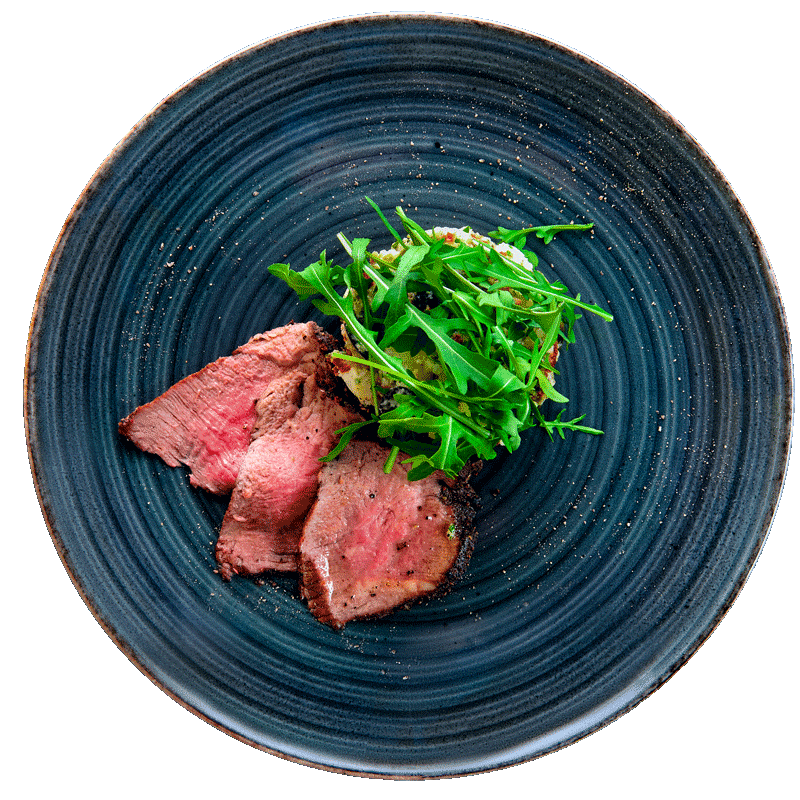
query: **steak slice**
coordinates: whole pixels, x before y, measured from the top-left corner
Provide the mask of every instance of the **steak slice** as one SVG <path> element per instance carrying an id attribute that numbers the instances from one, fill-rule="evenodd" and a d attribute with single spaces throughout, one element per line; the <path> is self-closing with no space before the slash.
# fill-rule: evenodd
<path id="1" fill-rule="evenodd" d="M 465 481 L 451 481 L 440 472 L 418 481 L 407 480 L 408 468 L 397 461 L 388 476 L 383 470 L 389 449 L 372 442 L 351 442 L 338 459 L 324 465 L 320 472 L 318 497 L 306 520 L 300 544 L 300 568 L 301 592 L 314 616 L 338 629 L 352 619 L 378 616 L 423 597 L 444 591 L 464 571 L 475 541 L 472 523 L 477 498 Z"/>
<path id="2" fill-rule="evenodd" d="M 289 325 L 255 336 L 228 356 L 222 357 L 175 384 L 156 399 L 138 408 L 119 423 L 119 431 L 141 449 L 158 455 L 170 466 L 187 465 L 191 471 L 190 483 L 219 495 L 233 490 L 241 462 L 249 446 L 256 419 L 256 403 L 273 381 L 295 371 L 303 379 L 313 372 L 319 355 L 333 348 L 333 339 L 313 322 Z"/>
<path id="3" fill-rule="evenodd" d="M 293 380 L 294 373 L 273 382 L 256 405 L 257 419 L 253 440 L 243 460 L 229 506 L 224 517 L 216 548 L 216 555 L 222 577 L 228 581 L 233 574 L 254 575 L 270 570 L 293 571 L 297 569 L 297 554 L 305 516 L 316 496 L 322 456 L 326 455 L 335 443 L 337 430 L 362 418 L 341 406 L 323 387 L 328 381 L 327 362 L 320 362 L 317 373 L 308 377 L 304 382 Z"/>

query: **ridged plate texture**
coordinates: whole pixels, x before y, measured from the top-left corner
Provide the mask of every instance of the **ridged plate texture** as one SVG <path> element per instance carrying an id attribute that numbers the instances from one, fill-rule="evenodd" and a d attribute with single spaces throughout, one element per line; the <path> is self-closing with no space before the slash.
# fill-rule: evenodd
<path id="1" fill-rule="evenodd" d="M 26 382 L 26 413 L 34 477 L 55 545 L 88 606 L 132 661 L 175 699 L 228 733 L 272 753 L 333 770 L 400 778 L 458 775 L 514 764 L 562 747 L 611 721 L 660 686 L 699 647 L 729 607 L 758 557 L 777 503 L 788 453 L 792 393 L 789 342 L 777 289 L 757 235 L 734 193 L 703 151 L 672 118 L 638 90 L 585 57 L 523 32 L 469 20 L 431 16 L 375 16 L 310 27 L 241 52 L 187 84 L 144 119 L 98 170 L 65 224 L 43 281 L 32 324 Z M 213 546 L 225 503 L 190 487 L 186 474 L 130 447 L 116 433 L 118 420 L 177 381 L 265 329 L 319 315 L 266 272 L 275 260 L 303 267 L 325 250 L 338 256 L 337 231 L 388 243 L 365 194 L 389 212 L 400 202 L 425 226 L 471 224 L 480 231 L 555 222 L 595 222 L 593 234 L 564 235 L 539 250 L 544 270 L 615 314 L 614 324 L 585 316 L 576 343 L 562 358 L 559 386 L 571 400 L 567 411 L 606 431 L 602 437 L 569 434 L 563 442 L 532 430 L 519 452 L 488 464 L 477 482 L 484 504 L 477 523 L 481 533 L 468 573 L 452 593 L 379 621 L 352 623 L 339 634 L 312 619 L 288 577 L 224 584 L 214 570 Z"/>

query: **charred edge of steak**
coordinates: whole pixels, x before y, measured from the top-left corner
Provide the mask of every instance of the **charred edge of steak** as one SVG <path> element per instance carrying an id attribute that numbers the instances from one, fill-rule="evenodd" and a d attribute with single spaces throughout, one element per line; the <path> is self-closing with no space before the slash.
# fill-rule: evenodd
<path id="1" fill-rule="evenodd" d="M 452 483 L 440 482 L 440 496 L 444 503 L 450 507 L 455 518 L 453 536 L 459 540 L 461 544 L 455 560 L 440 584 L 428 597 L 439 597 L 450 591 L 455 583 L 464 576 L 474 549 L 477 533 L 474 523 L 474 518 L 481 505 L 480 498 L 468 481 L 468 477 L 465 473 L 466 467 L 461 476 Z"/>
<path id="2" fill-rule="evenodd" d="M 338 347 L 338 343 L 333 335 L 330 334 L 323 329 L 317 324 L 312 322 L 310 327 L 319 345 L 321 352 L 327 355 L 329 353 Z"/>
<path id="3" fill-rule="evenodd" d="M 385 618 L 400 610 L 407 610 L 424 601 L 442 597 L 449 593 L 465 574 L 470 561 L 478 534 L 473 522 L 475 515 L 481 506 L 480 498 L 467 481 L 469 477 L 482 467 L 482 462 L 475 462 L 463 469 L 461 474 L 452 485 L 440 480 L 440 496 L 444 503 L 450 507 L 455 517 L 453 536 L 461 541 L 459 550 L 453 563 L 436 588 L 429 592 L 416 596 L 401 604 L 372 615 L 358 617 L 358 621 L 367 621 Z M 336 630 L 341 630 L 345 626 L 329 623 Z"/>
<path id="4" fill-rule="evenodd" d="M 325 357 L 319 360 L 315 377 L 319 388 L 342 407 L 350 412 L 363 415 L 365 410 L 361 405 L 335 370 L 327 355 L 335 350 L 341 349 L 342 343 L 333 335 L 314 324 L 313 330 L 319 344 L 321 351 Z"/>

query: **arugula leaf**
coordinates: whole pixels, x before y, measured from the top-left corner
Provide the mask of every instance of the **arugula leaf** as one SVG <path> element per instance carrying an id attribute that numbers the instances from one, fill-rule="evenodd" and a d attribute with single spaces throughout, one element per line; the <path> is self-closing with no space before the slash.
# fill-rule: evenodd
<path id="1" fill-rule="evenodd" d="M 457 241 L 436 236 L 408 217 L 400 206 L 396 210 L 407 236 L 403 240 L 373 201 L 366 198 L 396 242 L 389 253 L 369 252 L 369 239 L 337 237 L 351 261 L 343 268 L 322 255 L 303 270 L 293 271 L 288 264 L 272 264 L 268 270 L 324 313 L 341 319 L 360 352 L 332 353 L 331 358 L 344 360 L 370 372 L 373 411 L 369 418 L 337 431 L 339 442 L 322 460 L 334 459 L 365 426 L 376 425 L 377 433 L 391 448 L 384 468 L 389 471 L 401 452 L 414 481 L 439 470 L 454 477 L 471 458 L 494 459 L 498 445 L 512 451 L 520 446 L 523 431 L 538 424 L 552 437 L 568 430 L 597 434 L 601 431 L 581 424 L 583 416 L 564 422 L 561 411 L 554 420 L 545 420 L 535 397 L 565 404 L 569 400 L 551 385 L 545 370 L 552 371 L 546 355 L 557 342 L 572 343 L 579 309 L 612 320 L 610 313 L 571 294 L 559 281 L 550 282 L 535 268 L 539 261 L 534 251 L 522 250 L 533 269 L 528 269 L 484 240 Z M 523 249 L 530 233 L 547 244 L 561 231 L 590 229 L 589 225 L 540 225 L 518 230 L 499 228 L 490 236 Z M 422 362 L 433 366 L 420 373 Z"/>
<path id="2" fill-rule="evenodd" d="M 593 223 L 585 224 L 556 224 L 532 227 L 516 230 L 508 229 L 500 226 L 488 235 L 520 249 L 525 247 L 527 237 L 531 232 L 543 240 L 545 244 L 550 244 L 557 233 L 570 230 L 579 231 L 591 230 Z"/>
<path id="3" fill-rule="evenodd" d="M 412 307 L 409 310 L 409 314 L 420 328 L 426 333 L 436 348 L 441 362 L 451 375 L 459 391 L 466 394 L 469 380 L 473 381 L 477 386 L 483 389 L 487 388 L 495 363 L 461 344 L 450 336 L 451 321 L 446 319 L 437 319 Z"/>
<path id="4" fill-rule="evenodd" d="M 399 260 L 394 277 L 382 299 L 389 307 L 386 317 L 386 325 L 391 326 L 401 316 L 407 302 L 407 286 L 409 274 L 413 268 L 423 260 L 428 253 L 430 248 L 426 245 L 411 245 L 403 254 Z"/>
<path id="5" fill-rule="evenodd" d="M 553 432 L 557 432 L 561 439 L 565 439 L 564 430 L 581 432 L 594 435 L 603 435 L 601 430 L 578 424 L 585 418 L 585 414 L 568 421 L 562 421 L 561 418 L 564 410 L 560 411 L 556 418 L 551 421 L 546 420 L 537 408 L 537 413 L 540 425 L 544 428 L 551 440 L 553 439 Z"/>

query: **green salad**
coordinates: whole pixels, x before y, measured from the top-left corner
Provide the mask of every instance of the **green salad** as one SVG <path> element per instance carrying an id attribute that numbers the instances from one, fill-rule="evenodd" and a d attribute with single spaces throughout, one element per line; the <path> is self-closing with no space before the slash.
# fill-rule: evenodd
<path id="1" fill-rule="evenodd" d="M 612 316 L 602 308 L 572 296 L 560 281 L 549 282 L 539 270 L 537 254 L 525 247 L 531 234 L 546 244 L 563 231 L 588 231 L 593 225 L 558 224 L 512 230 L 501 227 L 484 237 L 468 228 L 424 230 L 399 207 L 395 209 L 405 234 L 398 233 L 374 202 L 368 199 L 395 242 L 383 251 L 370 250 L 370 239 L 338 237 L 350 261 L 341 267 L 322 253 L 318 260 L 299 272 L 284 263 L 268 267 L 303 299 L 310 298 L 321 312 L 341 318 L 345 347 L 329 356 L 340 366 L 338 371 L 365 409 L 366 419 L 338 431 L 338 443 L 324 460 L 336 458 L 360 428 L 373 424 L 390 449 L 385 468 L 389 472 L 401 452 L 410 465 L 409 480 L 420 479 L 439 469 L 454 478 L 471 459 L 493 460 L 499 446 L 514 452 L 520 445 L 522 431 L 541 425 L 551 437 L 569 430 L 598 435 L 601 431 L 582 424 L 585 414 L 566 421 L 562 411 L 548 421 L 539 407 L 546 398 L 561 404 L 568 401 L 554 386 L 559 348 L 574 342 L 574 325 L 584 310 L 611 322 Z"/>

